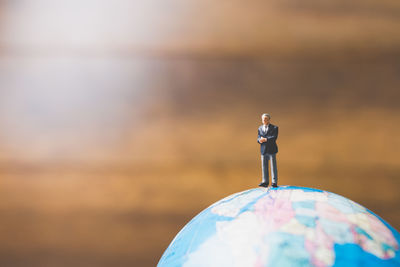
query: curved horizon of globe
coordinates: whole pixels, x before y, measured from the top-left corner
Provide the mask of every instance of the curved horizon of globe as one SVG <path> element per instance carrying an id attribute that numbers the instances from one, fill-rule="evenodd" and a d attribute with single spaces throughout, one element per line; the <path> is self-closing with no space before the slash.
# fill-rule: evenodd
<path id="1" fill-rule="evenodd" d="M 392 227 L 378 216 L 360 205 L 339 195 L 318 189 L 290 186 L 283 186 L 277 188 L 269 189 L 261 188 L 251 189 L 231 195 L 213 204 L 190 221 L 178 234 L 171 243 L 159 261 L 158 266 L 322 266 L 352 266 L 356 264 L 364 266 L 400 266 L 400 255 L 399 250 L 400 234 Z"/>

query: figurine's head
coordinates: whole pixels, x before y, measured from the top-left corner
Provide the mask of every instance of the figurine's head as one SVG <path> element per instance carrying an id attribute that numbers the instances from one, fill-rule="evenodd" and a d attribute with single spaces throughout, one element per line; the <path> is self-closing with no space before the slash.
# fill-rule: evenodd
<path id="1" fill-rule="evenodd" d="M 268 125 L 270 122 L 271 117 L 270 114 L 266 113 L 265 113 L 263 114 L 262 115 L 262 121 L 264 125 Z"/>

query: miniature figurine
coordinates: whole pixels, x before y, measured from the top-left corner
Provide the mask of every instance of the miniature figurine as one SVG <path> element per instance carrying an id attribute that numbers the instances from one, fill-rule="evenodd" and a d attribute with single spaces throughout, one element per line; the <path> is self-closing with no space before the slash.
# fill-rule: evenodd
<path id="1" fill-rule="evenodd" d="M 270 123 L 271 116 L 267 112 L 261 115 L 263 125 L 258 128 L 258 136 L 257 141 L 260 145 L 261 156 L 262 168 L 262 182 L 258 185 L 264 187 L 268 187 L 269 183 L 268 161 L 270 161 L 271 177 L 272 187 L 277 187 L 277 181 L 278 179 L 277 174 L 277 170 L 276 153 L 278 152 L 278 148 L 276 142 L 278 135 L 278 126 L 274 125 Z"/>

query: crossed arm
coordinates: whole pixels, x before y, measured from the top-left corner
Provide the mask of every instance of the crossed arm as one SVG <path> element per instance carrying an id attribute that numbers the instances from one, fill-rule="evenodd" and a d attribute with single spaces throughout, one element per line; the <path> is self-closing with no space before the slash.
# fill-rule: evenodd
<path id="1" fill-rule="evenodd" d="M 262 143 L 267 142 L 269 140 L 276 140 L 278 136 L 278 127 L 275 127 L 274 129 L 269 136 L 264 137 L 260 134 L 260 130 L 258 130 L 258 135 L 257 142 L 261 144 Z"/>

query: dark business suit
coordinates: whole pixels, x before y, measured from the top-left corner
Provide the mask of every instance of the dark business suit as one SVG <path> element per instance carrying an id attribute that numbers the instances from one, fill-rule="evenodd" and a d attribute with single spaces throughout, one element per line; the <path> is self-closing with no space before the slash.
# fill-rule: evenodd
<path id="1" fill-rule="evenodd" d="M 269 185 L 268 161 L 272 162 L 271 163 L 271 176 L 272 184 L 277 184 L 277 172 L 276 153 L 278 152 L 278 148 L 276 142 L 278 135 L 278 126 L 273 125 L 268 123 L 268 129 L 266 133 L 264 130 L 264 125 L 261 125 L 258 129 L 258 135 L 257 142 L 260 143 L 260 147 L 262 166 L 262 181 Z M 261 137 L 267 138 L 267 142 L 261 143 L 259 141 Z"/>

